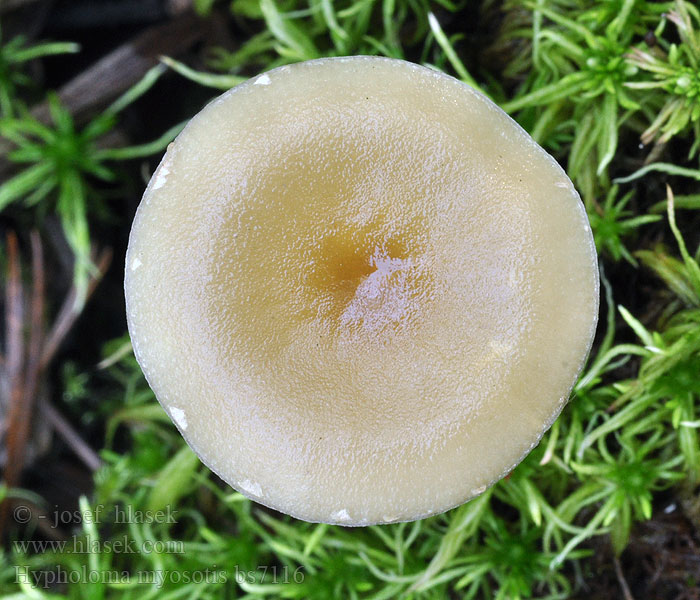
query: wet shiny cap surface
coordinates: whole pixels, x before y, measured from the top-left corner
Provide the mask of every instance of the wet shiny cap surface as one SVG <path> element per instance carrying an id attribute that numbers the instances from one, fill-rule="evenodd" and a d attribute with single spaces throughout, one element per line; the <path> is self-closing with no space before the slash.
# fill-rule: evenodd
<path id="1" fill-rule="evenodd" d="M 562 409 L 589 350 L 597 321 L 598 277 L 593 239 L 582 203 L 565 173 L 520 127 L 480 93 L 443 74 L 402 61 L 366 57 L 317 60 L 276 69 L 231 90 L 202 109 L 169 148 L 146 191 L 133 224 L 126 263 L 127 317 L 135 354 L 156 396 L 199 457 L 229 484 L 258 502 L 306 520 L 353 525 L 410 520 L 444 511 L 473 497 L 511 470 L 531 450 Z"/>

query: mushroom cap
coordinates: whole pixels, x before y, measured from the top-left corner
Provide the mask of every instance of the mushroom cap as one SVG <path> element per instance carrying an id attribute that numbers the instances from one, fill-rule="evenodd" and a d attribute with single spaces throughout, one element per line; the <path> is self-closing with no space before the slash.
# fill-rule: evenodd
<path id="1" fill-rule="evenodd" d="M 372 57 L 319 59 L 275 69 L 224 93 L 195 116 L 166 152 L 145 193 L 134 220 L 127 253 L 125 285 L 128 324 L 136 357 L 157 397 L 199 458 L 234 488 L 256 501 L 304 520 L 353 525 L 412 520 L 444 511 L 473 497 L 512 470 L 537 443 L 561 411 L 589 352 L 597 321 L 599 284 L 594 242 L 583 204 L 563 170 L 523 129 L 481 93 L 444 74 L 403 61 Z"/>

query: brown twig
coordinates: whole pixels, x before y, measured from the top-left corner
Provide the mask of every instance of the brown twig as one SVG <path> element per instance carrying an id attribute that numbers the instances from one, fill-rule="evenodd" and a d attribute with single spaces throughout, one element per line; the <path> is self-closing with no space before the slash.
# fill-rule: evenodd
<path id="1" fill-rule="evenodd" d="M 44 330 L 43 322 L 45 278 L 43 255 L 43 250 L 39 233 L 33 229 L 30 233 L 30 239 L 32 263 L 32 294 L 30 308 L 30 324 L 25 373 L 25 379 L 23 393 L 23 402 L 26 419 L 27 434 L 34 406 L 40 375 L 40 361 Z"/>
<path id="2" fill-rule="evenodd" d="M 101 467 L 102 462 L 97 454 L 81 437 L 68 421 L 54 406 L 47 402 L 43 407 L 44 413 L 50 423 L 56 432 L 71 449 L 74 453 L 91 471 L 95 471 Z"/>
<path id="3" fill-rule="evenodd" d="M 40 364 L 42 370 L 48 365 L 54 356 L 58 348 L 80 313 L 76 309 L 77 290 L 74 285 L 67 295 L 64 301 L 57 317 L 47 337 L 43 349 Z M 86 301 L 90 296 L 108 268 L 112 258 L 112 253 L 110 249 L 106 249 L 101 252 L 96 262 L 97 274 L 90 279 L 87 292 Z"/>
<path id="4" fill-rule="evenodd" d="M 207 22 L 189 12 L 171 21 L 153 27 L 109 53 L 59 89 L 58 94 L 59 98 L 77 121 L 81 121 L 95 111 L 105 106 L 140 80 L 150 68 L 158 64 L 160 55 L 179 55 L 204 36 L 207 28 Z M 32 108 L 32 114 L 41 121 L 47 122 L 51 119 L 47 102 Z"/>
<path id="5" fill-rule="evenodd" d="M 8 237 L 8 253 L 9 263 L 7 307 L 8 349 L 7 353 L 12 363 L 8 378 L 11 391 L 9 404 L 6 415 L 6 433 L 7 461 L 4 472 L 4 479 L 7 487 L 13 487 L 19 483 L 26 458 L 36 394 L 40 374 L 39 369 L 43 328 L 44 280 L 43 252 L 38 232 L 34 229 L 30 234 L 30 241 L 32 252 L 32 277 L 33 285 L 30 308 L 30 332 L 25 359 L 22 338 L 23 321 L 22 314 L 23 292 L 22 288 L 17 239 L 13 232 Z M 4 530 L 8 514 L 9 504 L 4 502 L 0 508 L 0 533 Z"/>
<path id="6" fill-rule="evenodd" d="M 27 415 L 23 405 L 23 392 L 22 369 L 24 357 L 24 349 L 22 332 L 23 320 L 23 295 L 19 254 L 17 236 L 11 231 L 7 237 L 7 254 L 8 266 L 6 290 L 6 384 L 7 393 L 5 442 L 7 449 L 7 461 L 4 472 L 4 479 L 8 487 L 13 487 L 18 481 L 23 465 L 24 450 L 28 435 Z M 0 506 L 0 532 L 4 531 L 4 526 L 7 520 L 9 507 L 8 503 L 4 502 Z"/>
<path id="7" fill-rule="evenodd" d="M 41 377 L 80 313 L 80 309 L 76 307 L 77 288 L 72 286 L 48 335 L 44 335 L 44 315 L 45 275 L 42 244 L 38 233 L 32 230 L 30 237 L 32 264 L 32 290 L 29 307 L 28 342 L 24 347 L 24 292 L 21 279 L 21 271 L 17 236 L 11 231 L 7 237 L 7 278 L 5 307 L 6 329 L 6 349 L 2 382 L 6 413 L 6 424 L 5 439 L 7 450 L 7 460 L 4 471 L 4 482 L 9 487 L 18 486 L 27 455 L 26 450 L 30 438 L 32 419 Z M 43 412 L 55 430 L 82 461 L 94 472 L 101 464 L 97 455 L 60 413 L 48 403 L 42 404 Z M 105 249 L 98 255 L 96 262 L 96 272 L 89 281 L 87 292 L 88 299 L 108 268 L 112 257 L 111 250 Z M 0 538 L 5 530 L 11 503 L 5 500 L 0 506 Z"/>
<path id="8" fill-rule="evenodd" d="M 634 600 L 631 591 L 623 573 L 619 558 L 615 555 L 614 560 L 615 572 L 623 594 L 624 600 Z"/>
<path id="9" fill-rule="evenodd" d="M 165 23 L 150 28 L 133 39 L 118 47 L 61 87 L 58 91 L 58 98 L 78 123 L 84 122 L 92 115 L 106 106 L 140 80 L 148 70 L 159 63 L 159 57 L 163 55 L 177 56 L 186 51 L 194 44 L 205 36 L 209 26 L 208 22 L 188 11 Z M 12 148 L 12 144 L 0 137 L 0 175 L 5 175 L 13 169 L 12 163 L 1 157 Z M 51 117 L 48 102 L 43 102 L 32 108 L 31 114 L 43 123 L 50 123 Z M 107 143 L 97 143 L 101 147 L 113 147 L 124 144 L 124 135 L 119 135 Z"/>
<path id="10" fill-rule="evenodd" d="M 7 236 L 7 243 L 8 267 L 5 304 L 6 308 L 6 337 L 5 360 L 6 381 L 11 384 L 21 368 L 22 360 L 22 348 L 21 325 L 23 320 L 22 313 L 22 293 L 20 281 L 20 270 L 16 235 L 11 231 Z M 11 385 L 7 391 L 6 399 L 11 397 Z"/>

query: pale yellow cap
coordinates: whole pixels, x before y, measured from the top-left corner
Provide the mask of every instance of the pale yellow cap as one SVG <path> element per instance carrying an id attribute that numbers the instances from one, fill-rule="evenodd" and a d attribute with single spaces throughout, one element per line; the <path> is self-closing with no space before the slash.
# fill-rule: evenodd
<path id="1" fill-rule="evenodd" d="M 598 276 L 595 249 L 584 206 L 562 168 L 511 119 L 482 94 L 444 74 L 403 61 L 370 57 L 316 60 L 275 69 L 230 90 L 203 109 L 171 145 L 148 186 L 132 227 L 126 264 L 127 317 L 135 354 L 157 397 L 201 460 L 233 487 L 258 502 L 306 520 L 352 525 L 410 520 L 438 513 L 468 500 L 509 472 L 537 443 L 564 405 L 591 346 L 598 313 Z"/>

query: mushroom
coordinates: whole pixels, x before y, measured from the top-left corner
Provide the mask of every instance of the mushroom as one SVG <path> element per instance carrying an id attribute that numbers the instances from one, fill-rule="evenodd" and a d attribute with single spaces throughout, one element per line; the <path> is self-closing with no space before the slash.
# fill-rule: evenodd
<path id="1" fill-rule="evenodd" d="M 404 61 L 373 57 L 349 57 L 316 60 L 277 68 L 232 89 L 206 106 L 171 144 L 147 188 L 133 224 L 126 261 L 127 318 L 135 354 L 158 399 L 201 460 L 230 485 L 257 502 L 305 520 L 355 526 L 418 519 L 462 504 L 510 472 L 538 442 L 565 404 L 590 349 L 597 320 L 599 283 L 594 243 L 584 207 L 566 173 L 527 133 L 481 93 L 445 74 Z"/>

